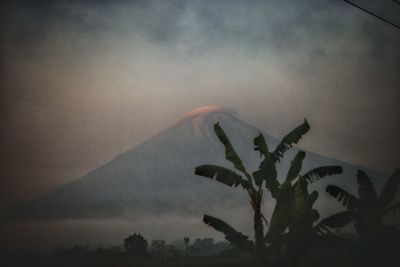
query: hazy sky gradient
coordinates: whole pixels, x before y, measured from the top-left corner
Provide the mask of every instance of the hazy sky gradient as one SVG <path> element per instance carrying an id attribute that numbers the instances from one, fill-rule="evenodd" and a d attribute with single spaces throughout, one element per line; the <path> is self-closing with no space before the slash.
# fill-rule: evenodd
<path id="1" fill-rule="evenodd" d="M 275 136 L 279 137 L 307 117 L 313 129 L 302 144 L 304 148 L 325 155 L 390 173 L 400 165 L 400 118 L 400 30 L 393 27 L 341 1 L 316 0 L 304 1 L 275 0 L 271 1 L 40 1 L 34 4 L 20 0 L 3 6 L 1 30 L 1 125 L 0 204 L 4 205 L 33 197 L 79 177 L 111 159 L 116 155 L 140 143 L 175 121 L 185 112 L 202 105 L 218 104 L 236 111 L 239 117 L 251 124 Z M 389 0 L 356 2 L 399 24 L 400 6 Z"/>

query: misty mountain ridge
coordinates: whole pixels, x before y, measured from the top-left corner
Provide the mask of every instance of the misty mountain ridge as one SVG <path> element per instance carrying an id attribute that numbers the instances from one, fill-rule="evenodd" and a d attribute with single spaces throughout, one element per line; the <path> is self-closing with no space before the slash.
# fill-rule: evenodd
<path id="1" fill-rule="evenodd" d="M 233 169 L 232 164 L 224 158 L 224 148 L 214 133 L 213 124 L 218 121 L 230 139 L 249 172 L 256 171 L 260 162 L 260 156 L 253 148 L 253 139 L 261 132 L 265 137 L 270 148 L 274 148 L 278 143 L 277 139 L 239 119 L 226 109 L 216 106 L 205 106 L 186 113 L 183 118 L 164 130 L 137 146 L 119 155 L 108 163 L 101 166 L 79 179 L 62 186 L 55 190 L 32 200 L 21 203 L 6 210 L 1 218 L 8 221 L 47 220 L 119 217 L 128 214 L 153 214 L 174 213 L 201 216 L 205 213 L 222 209 L 236 211 L 248 206 L 247 196 L 242 188 L 234 189 L 215 181 L 194 175 L 194 167 L 204 164 L 216 164 Z M 385 180 L 383 174 L 307 151 L 303 165 L 302 174 L 315 167 L 326 165 L 341 165 L 344 171 L 343 175 L 324 178 L 311 186 L 321 193 L 316 205 L 326 209 L 329 205 L 317 203 L 326 197 L 324 190 L 327 184 L 335 184 L 354 192 L 356 184 L 355 176 L 358 169 L 366 170 L 377 183 L 378 191 Z M 278 165 L 278 174 L 281 180 L 285 175 L 290 163 L 298 149 L 294 148 L 285 154 L 284 159 Z M 265 192 L 266 215 L 270 213 L 271 199 L 268 192 Z M 330 199 L 334 206 L 335 201 Z"/>

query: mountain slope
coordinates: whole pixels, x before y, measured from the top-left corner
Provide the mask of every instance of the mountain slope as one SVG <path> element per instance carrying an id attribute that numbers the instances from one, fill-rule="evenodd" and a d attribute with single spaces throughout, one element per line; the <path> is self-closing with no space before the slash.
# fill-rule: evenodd
<path id="1" fill-rule="evenodd" d="M 259 166 L 259 155 L 253 149 L 253 139 L 261 131 L 242 121 L 223 109 L 215 106 L 207 106 L 189 112 L 180 120 L 170 127 L 136 147 L 121 154 L 108 163 L 98 168 L 81 178 L 40 197 L 20 204 L 8 210 L 4 215 L 6 220 L 46 220 L 72 218 L 116 217 L 129 213 L 151 214 L 168 213 L 202 214 L 214 209 L 233 209 L 246 206 L 248 202 L 245 192 L 240 189 L 232 189 L 217 182 L 193 175 L 194 169 L 197 165 L 206 164 L 216 164 L 231 168 L 231 164 L 224 159 L 224 149 L 213 132 L 213 125 L 217 120 L 231 139 L 238 153 L 242 158 L 247 168 L 252 172 Z M 314 186 L 321 191 L 329 181 L 351 189 L 355 183 L 355 173 L 359 167 L 308 152 L 303 166 L 303 172 L 320 165 L 343 165 L 345 173 L 339 177 L 331 177 Z M 294 148 L 279 166 L 278 170 L 280 174 L 284 175 L 296 151 Z M 270 147 L 274 148 L 277 144 L 277 139 L 263 132 Z M 374 177 L 383 178 L 378 172 L 371 172 Z"/>

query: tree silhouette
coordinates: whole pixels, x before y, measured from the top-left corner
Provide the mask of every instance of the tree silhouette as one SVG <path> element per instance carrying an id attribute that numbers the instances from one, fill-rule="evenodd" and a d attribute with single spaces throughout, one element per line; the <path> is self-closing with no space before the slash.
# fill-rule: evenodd
<path id="1" fill-rule="evenodd" d="M 189 250 L 188 246 L 190 241 L 190 238 L 188 237 L 184 237 L 185 247 L 186 253 L 186 257 L 190 256 L 189 255 L 189 251 L 188 248 Z"/>
<path id="2" fill-rule="evenodd" d="M 143 257 L 148 256 L 148 252 L 147 249 L 148 245 L 147 240 L 145 240 L 143 236 L 135 233 L 134 235 L 130 235 L 126 238 L 124 240 L 124 245 L 127 253 L 130 255 L 137 257 Z"/>
<path id="3" fill-rule="evenodd" d="M 287 150 L 297 143 L 310 128 L 306 120 L 283 138 L 273 152 L 269 152 L 268 146 L 261 132 L 254 140 L 255 150 L 260 152 L 262 159 L 259 169 L 250 175 L 246 169 L 227 136 L 218 123 L 214 123 L 214 131 L 225 148 L 225 156 L 241 174 L 220 166 L 210 165 L 204 165 L 196 167 L 195 174 L 213 179 L 230 186 L 240 186 L 247 191 L 253 211 L 254 241 L 249 241 L 248 237 L 239 232 L 223 221 L 215 217 L 207 215 L 203 217 L 204 222 L 219 231 L 224 233 L 227 240 L 244 250 L 253 253 L 257 264 L 262 265 L 266 255 L 266 242 L 276 244 L 282 240 L 281 235 L 290 225 L 293 232 L 300 228 L 300 220 L 317 212 L 311 208 L 317 197 L 317 193 L 308 194 L 307 184 L 326 176 L 343 172 L 339 166 L 330 166 L 317 168 L 302 176 L 299 176 L 305 154 L 301 150 L 293 160 L 284 183 L 280 183 L 277 178 L 276 163 L 281 160 Z M 263 221 L 268 224 L 261 211 L 264 182 L 266 187 L 277 201 L 266 237 L 264 231 Z M 296 223 L 292 223 L 294 218 Z"/>
<path id="4" fill-rule="evenodd" d="M 384 225 L 383 220 L 384 217 L 390 214 L 400 211 L 400 203 L 392 204 L 396 195 L 400 182 L 400 171 L 398 168 L 388 180 L 383 189 L 382 193 L 378 195 L 374 187 L 366 173 L 360 170 L 357 173 L 358 188 L 359 198 L 339 187 L 334 185 L 328 185 L 325 191 L 338 200 L 341 204 L 347 208 L 347 211 L 337 213 L 321 221 L 318 226 L 320 233 L 329 232 L 331 228 L 339 228 L 353 221 L 355 229 L 362 239 L 367 239 L 382 229 Z"/>

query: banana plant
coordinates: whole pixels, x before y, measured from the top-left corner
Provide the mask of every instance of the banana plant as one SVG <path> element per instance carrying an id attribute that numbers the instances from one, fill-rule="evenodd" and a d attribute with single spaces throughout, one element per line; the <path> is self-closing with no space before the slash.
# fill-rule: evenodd
<path id="1" fill-rule="evenodd" d="M 255 142 L 256 150 L 260 151 L 265 158 L 261 163 L 258 171 L 254 173 L 254 177 L 259 177 L 265 181 L 266 187 L 271 193 L 272 197 L 276 199 L 276 203 L 268 230 L 266 235 L 264 241 L 269 244 L 268 249 L 273 253 L 280 254 L 282 246 L 285 251 L 285 260 L 288 266 L 295 264 L 297 257 L 302 250 L 315 235 L 313 224 L 319 217 L 319 212 L 312 207 L 318 197 L 318 191 L 308 192 L 308 185 L 324 177 L 342 173 L 342 168 L 339 166 L 324 166 L 313 169 L 302 175 L 300 174 L 305 156 L 305 152 L 299 151 L 292 161 L 285 179 L 281 184 L 277 178 L 275 166 L 276 161 L 280 160 L 284 153 L 269 153 L 264 137 L 261 134 Z M 286 228 L 288 230 L 285 234 Z"/>
<path id="2" fill-rule="evenodd" d="M 357 232 L 362 239 L 367 239 L 377 232 L 384 226 L 383 219 L 386 216 L 400 211 L 400 203 L 392 204 L 394 200 L 400 184 L 400 171 L 398 168 L 388 180 L 383 189 L 380 195 L 378 195 L 370 179 L 366 173 L 361 170 L 358 171 L 357 176 L 359 198 L 339 187 L 334 185 L 327 185 L 326 192 L 328 193 L 340 202 L 347 210 L 332 215 L 323 220 L 318 224 L 317 229 L 320 234 L 329 233 L 331 229 L 343 227 L 349 223 L 354 221 L 354 226 Z"/>
<path id="3" fill-rule="evenodd" d="M 216 135 L 225 148 L 225 158 L 232 163 L 234 168 L 240 172 L 240 174 L 232 170 L 220 166 L 212 165 L 202 165 L 195 168 L 195 174 L 216 180 L 226 185 L 237 187 L 240 185 L 243 189 L 247 191 L 254 214 L 253 220 L 254 224 L 255 238 L 254 242 L 249 240 L 248 237 L 237 231 L 226 223 L 218 218 L 208 215 L 204 215 L 203 220 L 206 224 L 225 234 L 225 238 L 233 244 L 246 251 L 253 253 L 257 264 L 261 265 L 264 257 L 263 230 L 263 216 L 261 212 L 261 204 L 263 193 L 261 187 L 258 187 L 253 176 L 248 173 L 241 159 L 236 152 L 232 144 L 218 122 L 214 124 L 214 130 Z"/>
<path id="4" fill-rule="evenodd" d="M 260 164 L 259 169 L 251 174 L 249 174 L 225 133 L 217 122 L 214 126 L 214 130 L 217 136 L 225 148 L 225 156 L 240 173 L 219 166 L 211 165 L 204 165 L 196 167 L 195 174 L 213 179 L 230 186 L 240 186 L 247 191 L 254 214 L 253 219 L 255 241 L 248 240 L 248 237 L 237 231 L 223 221 L 215 217 L 205 215 L 203 219 L 205 223 L 224 233 L 227 240 L 245 250 L 253 252 L 257 263 L 261 265 L 266 255 L 266 249 L 265 242 L 280 239 L 281 235 L 289 225 L 290 219 L 294 216 L 290 215 L 295 197 L 295 188 L 300 187 L 291 183 L 298 177 L 305 154 L 304 152 L 299 152 L 292 164 L 284 183 L 280 184 L 277 178 L 276 163 L 280 161 L 284 155 L 286 151 L 292 148 L 293 144 L 297 144 L 303 135 L 309 130 L 309 125 L 305 119 L 304 123 L 296 128 L 283 138 L 273 152 L 269 152 L 268 146 L 262 133 L 254 139 L 255 150 L 260 152 L 262 158 L 264 157 Z M 263 186 L 264 182 L 266 188 L 270 191 L 273 197 L 278 200 L 272 217 L 267 236 L 264 236 L 264 229 L 263 220 L 266 225 L 269 225 L 261 211 L 261 207 L 263 196 Z M 323 177 L 341 172 L 341 168 L 337 166 L 329 166 L 315 169 L 304 175 L 302 179 L 306 183 L 310 183 Z M 312 193 L 311 198 L 315 198 L 315 193 Z"/>

